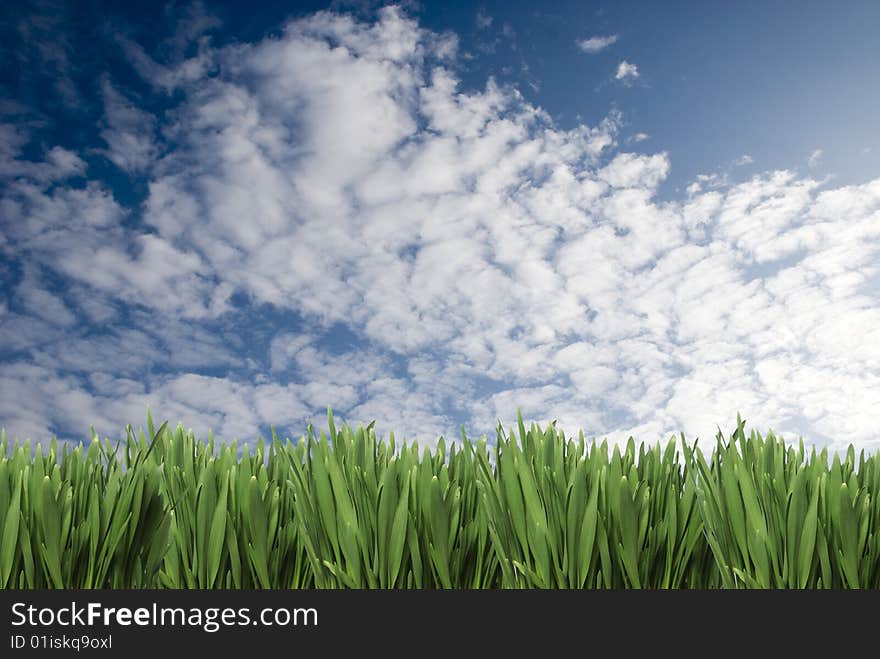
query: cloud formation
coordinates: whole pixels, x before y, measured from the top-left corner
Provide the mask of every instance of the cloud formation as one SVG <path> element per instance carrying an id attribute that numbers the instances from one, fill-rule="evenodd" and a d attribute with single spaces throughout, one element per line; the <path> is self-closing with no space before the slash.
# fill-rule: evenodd
<path id="1" fill-rule="evenodd" d="M 155 130 L 156 120 L 152 115 L 138 108 L 115 89 L 106 76 L 101 81 L 101 89 L 104 105 L 104 118 L 101 136 L 107 147 L 103 152 L 116 166 L 130 174 L 142 173 L 157 160 L 158 150 L 155 141 Z"/>
<path id="2" fill-rule="evenodd" d="M 146 200 L 135 208 L 117 200 L 108 181 L 90 178 L 80 155 L 50 147 L 38 161 L 24 158 L 28 136 L 12 125 L 0 132 L 4 258 L 31 265 L 18 276 L 14 297 L 0 315 L 0 339 L 7 353 L 0 375 L 0 420 L 12 434 L 45 437 L 56 426 L 97 427 L 106 434 L 142 417 L 146 404 L 197 429 L 250 438 L 271 423 L 297 434 L 330 403 L 345 417 L 429 441 L 441 433 L 455 438 L 459 421 L 475 432 L 490 432 L 499 418 L 508 423 L 520 405 L 526 417 L 621 440 L 631 434 L 651 442 L 679 430 L 709 438 L 741 412 L 751 423 L 836 446 L 878 447 L 872 411 L 880 405 L 879 263 L 880 181 L 835 189 L 790 171 L 766 171 L 740 183 L 699 181 L 680 199 L 660 202 L 656 192 L 674 165 L 669 154 L 621 150 L 619 116 L 565 130 L 513 88 L 489 80 L 481 90 L 463 90 L 454 70 L 459 57 L 456 37 L 427 31 L 399 10 L 388 8 L 373 23 L 330 12 L 311 15 L 258 42 L 215 47 L 204 41 L 161 63 L 133 41 L 117 40 L 148 87 L 175 106 L 161 117 L 150 114 L 108 77 L 102 81 L 104 155 L 146 185 Z M 622 61 L 616 77 L 629 81 L 639 75 L 636 66 Z M 336 328 L 345 328 L 349 343 L 329 340 Z M 286 320 L 258 322 L 266 309 Z"/>
<path id="3" fill-rule="evenodd" d="M 594 36 L 589 38 L 576 41 L 576 44 L 581 51 L 591 54 L 597 53 L 605 49 L 618 41 L 618 35 L 612 34 L 613 35 L 601 36 Z"/>
<path id="4" fill-rule="evenodd" d="M 637 66 L 623 59 L 618 66 L 615 75 L 615 79 L 625 83 L 629 83 L 639 78 L 640 75 Z"/>

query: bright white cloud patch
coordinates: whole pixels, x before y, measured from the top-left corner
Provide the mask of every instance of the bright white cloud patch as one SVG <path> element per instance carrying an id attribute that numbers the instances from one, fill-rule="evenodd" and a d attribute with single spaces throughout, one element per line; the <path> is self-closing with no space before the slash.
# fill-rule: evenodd
<path id="1" fill-rule="evenodd" d="M 627 83 L 634 81 L 640 76 L 638 68 L 636 65 L 624 60 L 619 63 L 615 75 L 615 79 L 622 82 Z"/>
<path id="2" fill-rule="evenodd" d="M 581 51 L 592 54 L 600 52 L 618 41 L 618 35 L 612 34 L 613 35 L 601 36 L 595 36 L 585 39 L 576 41 L 576 44 Z"/>
<path id="3" fill-rule="evenodd" d="M 878 447 L 873 411 L 880 406 L 880 253 L 880 180 L 837 190 L 787 171 L 767 172 L 744 182 L 696 181 L 682 200 L 660 202 L 655 193 L 675 163 L 668 154 L 626 152 L 618 145 L 619 116 L 565 131 L 513 89 L 490 82 L 480 90 L 463 90 L 455 73 L 456 39 L 424 30 L 397 10 L 387 8 L 373 24 L 326 12 L 290 23 L 278 36 L 217 49 L 203 44 L 192 58 L 157 64 L 135 44 L 123 42 L 133 64 L 160 95 L 176 89 L 180 104 L 163 118 L 150 118 L 108 81 L 105 85 L 107 157 L 137 125 L 156 128 L 169 142 L 161 159 L 151 141 L 138 142 L 118 164 L 130 172 L 150 172 L 144 208 L 125 208 L 98 179 L 77 186 L 66 179 L 85 173 L 74 153 L 26 162 L 15 130 L 3 132 L 0 172 L 9 181 L 0 204 L 9 226 L 2 248 L 38 266 L 16 291 L 16 307 L 0 314 L 0 336 L 20 354 L 0 371 L 0 420 L 14 434 L 43 436 L 61 422 L 112 432 L 142 417 L 146 404 L 197 429 L 248 438 L 270 423 L 298 432 L 329 403 L 350 420 L 377 420 L 379 429 L 427 439 L 457 435 L 457 420 L 475 432 L 490 432 L 499 417 L 508 423 L 520 405 L 528 417 L 595 434 L 655 440 L 681 430 L 704 437 L 730 427 L 738 411 L 754 425 L 826 443 Z M 255 326 L 267 342 L 259 360 L 237 354 L 251 339 L 227 329 L 237 293 L 254 313 L 263 306 L 305 318 L 305 328 Z M 90 359 L 63 358 L 77 314 L 106 319 L 112 336 L 82 337 L 75 350 Z M 360 343 L 333 351 L 321 345 L 323 334 L 341 325 Z M 51 292 L 41 271 L 65 279 L 65 293 Z M 636 66 L 622 61 L 616 78 L 630 81 L 639 75 Z M 122 308 L 140 313 L 135 326 L 124 326 Z M 148 364 L 161 359 L 169 372 L 151 373 Z M 106 358 L 107 353 L 129 355 L 124 365 Z M 210 364 L 229 372 L 207 374 Z"/>

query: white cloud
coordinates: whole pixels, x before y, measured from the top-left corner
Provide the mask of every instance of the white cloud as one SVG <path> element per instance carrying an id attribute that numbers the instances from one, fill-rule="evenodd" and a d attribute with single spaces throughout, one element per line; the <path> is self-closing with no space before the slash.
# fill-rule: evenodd
<path id="1" fill-rule="evenodd" d="M 814 169 L 818 167 L 821 163 L 823 155 L 823 149 L 815 149 L 811 154 L 808 159 L 807 163 L 809 168 Z"/>
<path id="2" fill-rule="evenodd" d="M 648 442 L 681 430 L 706 438 L 730 426 L 739 410 L 752 424 L 833 444 L 878 447 L 873 419 L 880 366 L 877 267 L 880 238 L 880 180 L 836 189 L 789 171 L 765 172 L 738 184 L 716 174 L 696 178 L 683 199 L 660 200 L 654 195 L 675 161 L 665 153 L 637 154 L 618 149 L 619 115 L 591 127 L 561 128 L 514 89 L 489 81 L 483 89 L 459 89 L 454 39 L 427 32 L 397 9 L 385 9 L 373 24 L 326 12 L 292 22 L 278 37 L 220 48 L 204 45 L 198 57 L 213 66 L 211 76 L 190 61 L 141 67 L 160 92 L 177 88 L 181 102 L 155 128 L 175 146 L 152 166 L 141 231 L 123 226 L 130 213 L 96 180 L 82 186 L 46 185 L 52 164 L 21 162 L 21 136 L 7 130 L 5 166 L 33 172 L 5 187 L 0 208 L 10 227 L 3 256 L 22 254 L 70 281 L 67 295 L 46 290 L 68 309 L 115 322 L 121 308 L 213 331 L 230 317 L 232 292 L 302 319 L 303 327 L 263 327 L 269 342 L 262 367 L 234 353 L 247 339 L 226 328 L 218 345 L 191 329 L 79 338 L 65 361 L 61 332 L 40 327 L 26 293 L 0 321 L 0 341 L 33 331 L 40 343 L 14 344 L 30 355 L 0 371 L 0 418 L 15 433 L 45 433 L 52 423 L 100 424 L 111 432 L 126 420 L 138 420 L 147 404 L 191 426 L 246 438 L 271 422 L 300 430 L 329 403 L 351 421 L 376 419 L 380 432 L 456 437 L 456 420 L 465 419 L 471 432 L 491 432 L 498 417 L 509 424 L 520 404 L 528 417 L 619 439 L 632 431 Z M 322 347 L 324 332 L 338 323 L 357 337 L 357 346 L 337 352 Z M 168 342 L 172 372 L 139 379 L 135 372 Z M 97 356 L 125 350 L 128 358 L 117 370 Z M 225 378 L 200 372 L 213 360 L 232 370 Z M 625 63 L 621 80 L 632 80 L 638 69 Z"/>
<path id="3" fill-rule="evenodd" d="M 657 154 L 650 156 L 643 156 L 631 153 L 620 153 L 614 159 L 598 172 L 598 177 L 615 188 L 634 187 L 654 189 L 666 176 L 669 169 L 669 161 L 665 154 Z"/>
<path id="4" fill-rule="evenodd" d="M 101 86 L 105 111 L 105 122 L 100 135 L 107 145 L 105 155 L 116 165 L 127 172 L 134 173 L 142 172 L 154 162 L 157 156 L 157 148 L 154 141 L 155 119 L 152 115 L 139 109 L 115 89 L 106 77 L 101 80 Z"/>
<path id="5" fill-rule="evenodd" d="M 178 419 L 204 437 L 210 429 L 225 439 L 253 439 L 263 423 L 263 414 L 270 415 L 281 432 L 297 438 L 304 429 L 309 413 L 296 394 L 295 388 L 269 384 L 256 385 L 195 374 L 185 374 L 155 379 L 145 386 L 144 381 L 104 375 L 93 379 L 89 388 L 81 377 L 62 373 L 49 368 L 16 362 L 6 365 L 0 377 L 0 414 L 11 437 L 45 440 L 51 436 L 51 428 L 61 421 L 81 434 L 66 439 L 85 440 L 90 424 L 103 436 L 119 437 L 126 423 L 142 426 L 147 407 L 151 405 L 154 418 L 170 421 L 173 426 Z M 45 400 L 52 400 L 51 408 L 44 405 Z M 71 420 L 80 420 L 79 424 L 71 424 Z"/>
<path id="6" fill-rule="evenodd" d="M 480 9 L 477 14 L 475 20 L 477 27 L 482 30 L 488 29 L 492 25 L 493 21 L 493 17 L 484 12 L 484 10 Z"/>
<path id="7" fill-rule="evenodd" d="M 41 185 L 46 185 L 72 177 L 85 175 L 86 163 L 75 153 L 58 145 L 47 150 L 43 160 L 39 161 L 26 160 L 21 158 L 23 147 L 30 140 L 29 130 L 6 123 L 0 123 L 0 179 L 9 179 L 24 178 L 29 179 Z"/>
<path id="8" fill-rule="evenodd" d="M 576 44 L 581 51 L 592 54 L 597 53 L 616 43 L 619 35 L 613 34 L 612 35 L 602 36 L 595 36 L 585 39 L 576 41 Z"/>
<path id="9" fill-rule="evenodd" d="M 0 246 L 9 257 L 36 261 L 72 282 L 77 282 L 130 304 L 160 308 L 167 313 L 177 313 L 187 317 L 215 316 L 224 310 L 232 290 L 228 284 L 214 281 L 200 256 L 185 247 L 177 248 L 169 241 L 155 234 L 126 232 L 120 224 L 129 211 L 121 207 L 102 184 L 91 180 L 84 188 L 57 186 L 50 191 L 45 190 L 44 163 L 36 163 L 36 173 L 32 180 L 21 177 L 7 187 L 0 204 L 5 219 L 9 222 L 6 235 L 11 244 Z"/>
<path id="10" fill-rule="evenodd" d="M 69 327 L 76 322 L 76 317 L 60 297 L 46 289 L 33 269 L 28 268 L 22 282 L 17 286 L 16 297 L 26 311 L 45 322 L 60 327 Z"/>
<path id="11" fill-rule="evenodd" d="M 630 63 L 624 59 L 618 66 L 615 75 L 615 79 L 625 83 L 630 83 L 640 77 L 637 65 Z"/>
<path id="12" fill-rule="evenodd" d="M 208 47 L 209 42 L 203 39 L 198 42 L 198 50 L 196 54 L 188 58 L 177 57 L 175 61 L 164 64 L 156 61 L 150 57 L 141 45 L 124 35 L 117 35 L 116 40 L 129 62 L 138 74 L 150 85 L 169 94 L 182 86 L 199 80 L 211 71 L 215 65 L 212 59 L 212 50 Z"/>

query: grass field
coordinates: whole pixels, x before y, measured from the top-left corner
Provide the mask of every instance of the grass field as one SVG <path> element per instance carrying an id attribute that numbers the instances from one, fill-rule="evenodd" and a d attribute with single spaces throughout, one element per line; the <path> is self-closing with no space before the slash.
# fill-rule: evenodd
<path id="1" fill-rule="evenodd" d="M 520 416 L 515 431 L 497 430 L 497 442 L 462 440 L 448 446 L 442 439 L 433 451 L 377 437 L 371 426 L 337 428 L 328 414 L 328 432 L 309 433 L 298 441 L 259 441 L 254 448 L 198 440 L 182 428 L 153 427 L 115 443 L 94 438 L 88 446 L 51 443 L 46 448 L 2 440 L 0 450 L 0 588 L 862 588 L 880 588 L 880 468 L 877 456 L 835 455 L 785 445 L 779 438 L 746 432 L 741 420 L 729 438 L 720 436 L 710 452 L 687 445 L 683 437 L 663 445 L 637 445 L 632 439 L 623 448 L 566 436 L 554 426 L 526 428 Z"/>

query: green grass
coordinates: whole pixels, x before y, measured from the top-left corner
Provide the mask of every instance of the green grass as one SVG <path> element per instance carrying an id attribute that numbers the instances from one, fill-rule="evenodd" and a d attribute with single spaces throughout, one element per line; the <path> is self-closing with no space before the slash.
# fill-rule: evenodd
<path id="1" fill-rule="evenodd" d="M 148 416 L 148 430 L 114 443 L 94 437 L 88 446 L 50 443 L 47 449 L 0 439 L 0 588 L 806 588 L 880 588 L 880 469 L 877 456 L 834 455 L 786 445 L 774 435 L 746 434 L 742 420 L 728 440 L 720 434 L 710 452 L 687 444 L 682 436 L 663 445 L 637 445 L 631 438 L 624 448 L 568 437 L 554 426 L 526 428 L 520 416 L 514 432 L 497 429 L 497 442 L 462 440 L 448 446 L 441 438 L 434 451 L 376 436 L 371 426 L 337 428 L 328 414 L 328 433 L 309 433 L 297 442 L 259 440 L 254 448 L 197 440 L 181 427 L 155 429 Z"/>

